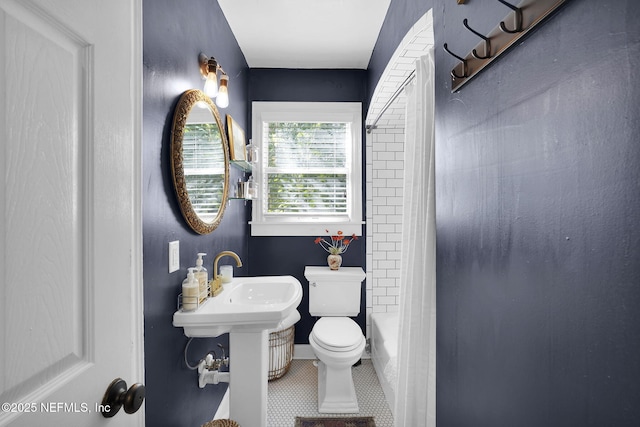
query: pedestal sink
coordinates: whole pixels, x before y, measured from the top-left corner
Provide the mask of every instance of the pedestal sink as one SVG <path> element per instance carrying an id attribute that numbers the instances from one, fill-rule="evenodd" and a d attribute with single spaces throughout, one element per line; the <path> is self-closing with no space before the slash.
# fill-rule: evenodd
<path id="1" fill-rule="evenodd" d="M 244 426 L 266 427 L 267 415 L 268 338 L 267 330 L 275 328 L 297 308 L 302 298 L 302 288 L 300 282 L 292 276 L 264 276 L 262 277 L 239 277 L 224 285 L 224 289 L 218 296 L 210 298 L 195 311 L 187 312 L 180 310 L 175 312 L 173 318 L 173 326 L 184 328 L 185 335 L 189 337 L 216 337 L 230 332 L 230 370 L 229 401 L 230 418 Z"/>

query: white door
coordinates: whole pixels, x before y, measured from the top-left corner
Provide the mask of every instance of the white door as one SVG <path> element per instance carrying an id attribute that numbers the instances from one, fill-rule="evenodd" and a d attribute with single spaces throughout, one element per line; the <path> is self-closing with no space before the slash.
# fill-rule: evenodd
<path id="1" fill-rule="evenodd" d="M 141 46 L 141 0 L 0 0 L 0 237 L 0 426 L 144 426 L 144 409 L 130 415 L 121 410 L 111 419 L 104 418 L 98 409 L 108 385 L 119 376 L 130 385 L 143 382 L 140 170 Z"/>

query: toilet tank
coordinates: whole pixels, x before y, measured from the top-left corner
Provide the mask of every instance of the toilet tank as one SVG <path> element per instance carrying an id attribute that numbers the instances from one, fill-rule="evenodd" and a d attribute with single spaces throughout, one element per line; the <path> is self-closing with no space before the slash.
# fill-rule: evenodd
<path id="1" fill-rule="evenodd" d="M 351 317 L 356 316 L 360 313 L 361 291 L 361 285 L 366 276 L 361 267 L 342 267 L 338 270 L 330 270 L 329 267 L 307 266 L 304 274 L 309 283 L 309 313 L 313 316 L 340 316 Z"/>

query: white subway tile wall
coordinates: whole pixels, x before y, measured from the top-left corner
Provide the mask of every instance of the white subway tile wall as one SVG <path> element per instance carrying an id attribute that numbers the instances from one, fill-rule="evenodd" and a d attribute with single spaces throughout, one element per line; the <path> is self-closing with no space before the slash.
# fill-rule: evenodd
<path id="1" fill-rule="evenodd" d="M 398 312 L 400 288 L 400 265 L 403 189 L 404 165 L 404 138 L 406 97 L 403 90 L 398 97 L 381 116 L 374 130 L 366 135 L 366 185 L 367 261 L 367 336 L 370 336 L 370 313 L 375 312 Z M 407 33 L 390 60 L 377 85 L 368 111 L 366 123 L 370 125 L 383 110 L 387 102 L 415 68 L 415 60 L 424 55 L 434 43 L 431 10 L 419 19 Z"/>
<path id="2" fill-rule="evenodd" d="M 404 115 L 405 95 L 401 94 L 385 113 L 371 133 L 366 134 L 366 209 L 367 237 L 366 245 L 367 277 L 367 336 L 370 336 L 370 314 L 374 312 L 394 312 L 398 310 L 400 287 L 400 267 L 402 220 L 404 161 Z"/>

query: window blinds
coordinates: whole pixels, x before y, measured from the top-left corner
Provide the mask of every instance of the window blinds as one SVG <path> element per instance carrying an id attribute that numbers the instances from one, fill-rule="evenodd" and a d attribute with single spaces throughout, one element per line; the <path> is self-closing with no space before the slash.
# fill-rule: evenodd
<path id="1" fill-rule="evenodd" d="M 183 141 L 183 165 L 186 185 L 194 211 L 206 222 L 213 220 L 217 214 L 221 203 L 224 189 L 224 153 L 221 142 L 221 136 L 217 125 L 210 123 L 190 123 L 185 126 Z"/>
<path id="2" fill-rule="evenodd" d="M 351 136 L 350 123 L 338 122 L 263 122 L 263 135 L 266 139 L 268 149 L 265 170 L 266 199 L 265 204 L 265 214 L 276 215 L 344 215 L 347 211 L 347 183 L 349 172 L 347 155 L 348 141 Z"/>

